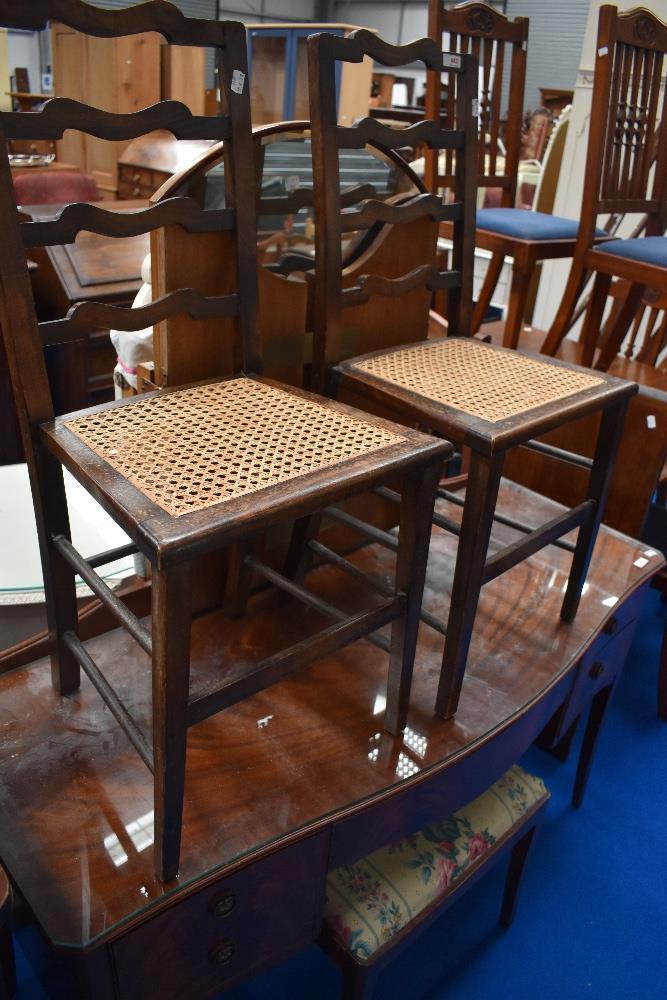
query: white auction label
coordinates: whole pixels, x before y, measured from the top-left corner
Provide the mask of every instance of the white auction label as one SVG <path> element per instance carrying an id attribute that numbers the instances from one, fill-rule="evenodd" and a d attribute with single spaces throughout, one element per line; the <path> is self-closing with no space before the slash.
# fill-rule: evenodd
<path id="1" fill-rule="evenodd" d="M 245 81 L 245 73 L 239 70 L 234 70 L 232 74 L 231 88 L 233 92 L 239 95 L 243 93 Z"/>

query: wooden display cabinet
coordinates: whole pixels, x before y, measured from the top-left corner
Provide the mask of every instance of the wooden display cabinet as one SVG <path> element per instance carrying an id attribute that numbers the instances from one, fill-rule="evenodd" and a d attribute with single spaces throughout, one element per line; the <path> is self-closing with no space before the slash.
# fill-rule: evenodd
<path id="1" fill-rule="evenodd" d="M 309 35 L 324 31 L 343 36 L 357 30 L 357 26 L 342 24 L 313 23 L 267 24 L 248 24 L 248 60 L 251 83 L 251 109 L 253 126 L 288 120 L 308 120 L 310 116 L 308 101 L 308 79 L 306 41 Z M 373 67 L 372 60 L 367 57 L 359 64 L 346 64 L 339 69 L 336 76 L 340 124 L 348 124 L 368 114 Z"/>

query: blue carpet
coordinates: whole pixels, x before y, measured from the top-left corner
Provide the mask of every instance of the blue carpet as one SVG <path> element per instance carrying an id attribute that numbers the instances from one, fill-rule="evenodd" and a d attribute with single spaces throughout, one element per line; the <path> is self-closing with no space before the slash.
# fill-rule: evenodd
<path id="1" fill-rule="evenodd" d="M 535 749 L 527 753 L 521 763 L 545 778 L 553 796 L 528 866 L 516 919 L 509 932 L 496 925 L 504 874 L 501 866 L 480 882 L 385 971 L 376 991 L 377 1000 L 578 1000 L 646 1000 L 667 996 L 667 854 L 665 832 L 667 813 L 667 725 L 656 719 L 656 675 L 660 641 L 667 611 L 658 594 L 651 592 L 602 735 L 584 805 L 576 812 L 569 805 L 578 745 L 565 765 Z M 341 981 L 336 967 L 314 947 L 225 995 L 225 1000 L 338 1000 Z M 27 928 L 17 932 L 18 1000 L 43 1000 L 70 995 L 61 986 L 57 969 L 47 963 L 36 933 Z M 294 895 L 285 905 L 299 905 Z"/>

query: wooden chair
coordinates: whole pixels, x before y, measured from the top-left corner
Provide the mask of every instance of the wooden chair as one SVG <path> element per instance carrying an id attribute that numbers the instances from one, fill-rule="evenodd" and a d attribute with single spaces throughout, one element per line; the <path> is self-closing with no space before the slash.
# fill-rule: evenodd
<path id="1" fill-rule="evenodd" d="M 588 275 L 593 272 L 595 279 L 580 338 L 583 345 L 582 362 L 606 371 L 618 352 L 648 287 L 664 294 L 667 290 L 667 238 L 663 236 L 667 220 L 667 130 L 663 127 L 665 107 L 661 81 L 667 42 L 667 26 L 644 7 L 621 14 L 612 4 L 600 7 L 594 80 L 580 227 L 574 257 L 563 298 L 542 350 L 548 354 L 556 354 L 566 334 Z M 598 215 L 607 213 L 646 214 L 645 236 L 595 244 L 594 235 Z M 630 283 L 621 308 L 617 310 L 600 346 L 599 337 L 604 312 L 613 276 Z"/>
<path id="2" fill-rule="evenodd" d="M 448 445 L 261 377 L 256 322 L 256 226 L 245 30 L 241 23 L 185 18 L 173 5 L 157 3 L 110 11 L 72 0 L 36 0 L 28 6 L 0 5 L 0 19 L 7 27 L 40 30 L 52 15 L 73 29 L 103 38 L 154 30 L 171 43 L 215 48 L 223 99 L 223 115 L 210 118 L 194 117 L 182 103 L 166 102 L 130 115 L 114 115 L 56 97 L 41 113 L 0 115 L 1 138 L 53 139 L 72 127 L 114 141 L 164 127 L 180 138 L 226 138 L 226 208 L 208 212 L 179 197 L 129 215 L 80 204 L 67 207 L 54 222 L 19 222 L 7 156 L 0 157 L 0 200 L 6 220 L 0 256 L 0 318 L 33 489 L 44 576 L 54 686 L 64 697 L 78 689 L 82 668 L 155 778 L 155 871 L 166 881 L 178 872 L 188 728 L 323 654 L 365 636 L 390 653 L 386 727 L 397 734 L 404 726 L 420 608 L 435 485 Z M 235 286 L 224 295 L 208 295 L 190 288 L 176 289 L 139 310 L 95 304 L 80 304 L 64 319 L 37 324 L 24 247 L 72 242 L 82 229 L 119 238 L 168 225 L 202 233 L 229 231 Z M 42 350 L 44 344 L 67 343 L 96 328 L 141 329 L 176 313 L 188 313 L 192 319 L 221 319 L 221 335 L 231 335 L 224 322 L 235 316 L 232 377 L 118 401 L 54 419 Z M 369 610 L 350 616 L 254 558 L 243 559 L 244 545 L 272 525 L 299 523 L 326 505 L 397 478 L 403 497 L 396 586 Z M 229 548 L 227 583 L 229 612 L 242 614 L 253 573 L 315 609 L 334 624 L 257 663 L 225 664 L 218 689 L 190 692 L 191 603 L 200 557 Z M 86 582 L 147 654 L 152 664 L 152 745 L 77 636 L 75 574 Z M 85 559 L 71 544 L 61 465 L 66 467 L 130 536 L 131 544 Z M 152 617 L 150 632 L 107 587 L 96 568 L 138 550 L 151 565 Z M 371 634 L 391 622 L 391 639 Z M 296 541 L 289 556 L 296 563 L 302 553 Z"/>
<path id="3" fill-rule="evenodd" d="M 504 329 L 504 347 L 517 347 L 530 295 L 532 278 L 538 261 L 572 256 L 576 243 L 579 222 L 543 212 L 515 208 L 529 22 L 525 17 L 511 20 L 485 3 L 465 3 L 449 9 L 439 0 L 429 0 L 429 35 L 441 46 L 444 33 L 450 37 L 447 45 L 452 51 L 477 54 L 480 63 L 479 113 L 480 141 L 477 186 L 502 188 L 501 207 L 477 210 L 475 242 L 478 247 L 491 251 L 492 255 L 472 318 L 472 332 L 478 332 L 489 306 L 506 257 L 513 257 L 512 277 Z M 441 75 L 431 73 L 427 79 L 426 114 L 434 120 L 455 121 L 455 87 L 452 73 L 444 102 L 441 101 Z M 427 186 L 435 192 L 451 183 L 450 163 L 446 160 L 442 171 L 438 156 L 431 152 L 427 154 L 426 174 Z M 501 155 L 499 145 L 503 77 L 508 48 L 510 53 L 507 123 L 503 138 L 505 153 Z M 443 225 L 443 235 L 449 236 L 448 225 Z"/>
<path id="4" fill-rule="evenodd" d="M 341 968 L 343 975 L 343 1000 L 370 1000 L 381 971 L 499 861 L 510 854 L 500 918 L 502 926 L 508 928 L 513 920 L 525 866 L 536 831 L 542 820 L 550 795 L 540 779 L 514 766 L 482 795 L 452 815 L 426 826 L 414 835 L 381 849 L 353 864 L 329 872 L 321 945 Z"/>
<path id="5" fill-rule="evenodd" d="M 477 71 L 475 56 L 454 57 L 459 67 L 451 68 L 452 57 L 428 39 L 402 47 L 391 46 L 362 30 L 343 40 L 320 34 L 309 39 L 310 89 L 315 186 L 316 254 L 314 349 L 320 386 L 330 377 L 335 398 L 427 428 L 471 452 L 466 501 L 444 489 L 438 495 L 465 508 L 460 526 L 438 512 L 433 523 L 459 534 L 459 548 L 453 583 L 436 711 L 447 718 L 456 711 L 481 586 L 551 542 L 571 550 L 575 554 L 560 617 L 567 621 L 574 619 L 602 513 L 625 410 L 636 385 L 559 362 L 532 359 L 464 336 L 450 335 L 468 331 L 471 258 L 470 219 L 475 196 L 475 179 L 466 166 L 475 155 L 476 123 L 470 115 Z M 359 60 L 366 54 L 390 66 L 420 58 L 430 71 L 446 66 L 459 75 L 455 130 L 441 130 L 433 121 L 412 126 L 433 147 L 457 150 L 453 180 L 456 201 L 441 207 L 454 221 L 454 271 L 440 276 L 427 266 L 392 280 L 361 274 L 352 288 L 341 289 L 341 235 L 346 226 L 358 225 L 361 211 L 369 222 L 387 209 L 372 200 L 353 217 L 340 215 L 337 148 L 365 142 L 370 134 L 390 147 L 399 140 L 392 131 L 366 119 L 350 129 L 337 126 L 333 85 L 337 60 Z M 491 556 L 487 555 L 500 478 L 507 450 L 521 444 L 589 470 L 590 477 L 583 501 L 542 528 L 512 523 L 528 537 Z M 449 287 L 449 337 L 345 360 L 338 364 L 348 308 L 364 301 L 370 311 L 387 295 L 390 299 L 420 284 Z M 557 426 L 594 412 L 603 414 L 593 460 L 535 442 L 534 438 Z M 410 208 L 392 208 L 393 221 L 435 211 L 426 195 Z M 576 546 L 559 538 L 578 526 Z"/>

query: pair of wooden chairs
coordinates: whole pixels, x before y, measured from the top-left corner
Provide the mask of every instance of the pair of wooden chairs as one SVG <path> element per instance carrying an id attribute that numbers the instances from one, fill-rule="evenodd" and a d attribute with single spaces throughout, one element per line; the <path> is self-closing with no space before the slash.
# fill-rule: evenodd
<path id="1" fill-rule="evenodd" d="M 72 205 L 53 222 L 17 222 L 8 163 L 2 159 L 0 185 L 7 223 L 0 259 L 0 314 L 32 482 L 44 572 L 54 683 L 63 696 L 76 692 L 83 669 L 154 776 L 156 871 L 166 881 L 178 872 L 188 727 L 347 643 L 366 637 L 390 654 L 385 728 L 398 734 L 405 725 L 437 478 L 452 449 L 439 435 L 471 448 L 473 457 L 462 523 L 438 513 L 435 524 L 461 534 L 448 625 L 443 665 L 436 710 L 447 718 L 456 710 L 481 585 L 554 540 L 573 549 L 574 558 L 562 615 L 573 618 L 595 540 L 623 410 L 633 386 L 553 362 L 522 359 L 459 335 L 468 330 L 475 178 L 466 166 L 476 154 L 477 126 L 472 113 L 478 73 L 475 57 L 444 54 L 432 40 L 396 49 L 364 31 L 347 40 L 324 35 L 309 40 L 316 230 L 315 317 L 312 371 L 314 385 L 360 401 L 363 411 L 263 379 L 257 321 L 256 212 L 244 28 L 237 23 L 187 20 L 171 5 L 149 4 L 113 13 L 72 0 L 44 0 L 25 10 L 1 6 L 2 21 L 9 27 L 41 29 L 51 16 L 81 31 L 104 37 L 154 30 L 173 43 L 215 47 L 223 95 L 223 115 L 210 119 L 193 117 L 185 106 L 168 102 L 126 117 L 55 98 L 41 113 L 2 115 L 3 137 L 56 139 L 69 127 L 117 141 L 163 127 L 184 138 L 222 138 L 225 142 L 225 207 L 207 210 L 179 196 L 132 214 L 108 213 L 101 207 Z M 466 127 L 444 130 L 431 121 L 416 125 L 412 137 L 457 154 L 454 202 L 421 195 L 404 206 L 372 198 L 341 215 L 337 154 L 340 143 L 358 149 L 375 136 L 392 148 L 405 139 L 369 120 L 347 130 L 336 126 L 335 60 L 362 60 L 367 54 L 392 66 L 420 58 L 431 72 L 459 74 L 457 120 Z M 142 309 L 128 310 L 92 304 L 76 305 L 65 319 L 37 324 L 24 252 L 26 247 L 72 241 L 82 229 L 121 238 L 158 227 L 180 227 L 185 234 L 225 236 L 232 262 L 224 295 L 176 286 Z M 227 378 L 110 404 L 55 420 L 41 347 L 67 343 L 101 327 L 137 331 L 179 313 L 230 336 Z M 189 692 L 192 585 L 203 557 L 227 551 L 227 608 L 242 615 L 252 575 L 272 584 L 335 623 L 256 664 L 223 665 L 224 682 L 215 690 Z M 585 502 L 540 529 L 512 522 L 527 538 L 488 558 L 487 551 L 505 450 L 581 413 L 604 412 L 595 460 L 558 455 L 592 470 Z M 451 338 L 339 364 L 342 309 L 377 298 L 388 300 L 419 287 L 449 289 Z M 454 222 L 456 246 L 452 271 L 442 274 L 428 264 L 391 279 L 362 274 L 354 286 L 341 292 L 341 233 L 367 224 L 425 217 Z M 345 564 L 316 539 L 321 511 L 397 551 L 396 580 L 367 611 L 349 616 L 303 586 L 313 556 Z M 83 579 L 151 658 L 153 685 L 152 742 L 143 733 L 77 636 L 75 574 Z M 86 559 L 71 545 L 62 476 L 63 464 L 129 534 L 130 545 Z M 110 591 L 96 569 L 134 550 L 149 560 L 152 578 L 151 631 Z M 372 529 L 336 505 L 370 489 L 397 508 L 398 536 Z M 268 527 L 295 524 L 283 573 L 246 551 Z M 400 426 L 369 412 L 377 408 L 401 419 Z M 576 546 L 559 538 L 580 526 Z M 437 432 L 429 437 L 406 425 L 417 423 Z M 392 622 L 391 639 L 375 633 Z"/>
<path id="2" fill-rule="evenodd" d="M 162 880 L 172 879 L 178 872 L 188 728 L 321 655 L 366 636 L 390 655 L 385 727 L 398 734 L 405 725 L 436 482 L 451 446 L 423 434 L 352 410 L 335 402 L 263 379 L 256 321 L 256 225 L 244 25 L 184 18 L 172 4 L 142 4 L 121 12 L 92 7 L 77 0 L 45 0 L 28 5 L 2 4 L 0 18 L 10 28 L 43 29 L 52 17 L 76 30 L 103 38 L 156 30 L 171 44 L 214 47 L 223 97 L 223 114 L 210 118 L 194 117 L 184 105 L 169 101 L 131 115 L 117 115 L 57 97 L 36 114 L 5 113 L 0 120 L 3 138 L 57 139 L 70 127 L 110 140 L 125 140 L 164 127 L 180 138 L 225 139 L 225 208 L 207 211 L 180 197 L 132 214 L 106 212 L 102 206 L 68 205 L 53 222 L 27 223 L 18 221 L 7 156 L 0 161 L 0 194 L 7 223 L 0 253 L 0 317 L 32 485 L 42 559 L 55 688 L 64 696 L 76 694 L 82 668 L 155 778 L 155 868 Z M 86 303 L 74 307 L 64 319 L 38 324 L 25 257 L 26 247 L 72 242 L 84 229 L 111 237 L 133 236 L 163 226 L 179 226 L 189 233 L 230 233 L 232 286 L 227 294 L 213 296 L 182 287 L 135 311 Z M 42 347 L 68 343 L 102 327 L 136 331 L 176 313 L 187 313 L 194 320 L 219 320 L 224 331 L 232 330 L 230 377 L 98 407 L 55 419 Z M 395 586 L 368 610 L 348 615 L 257 559 L 243 561 L 243 547 L 270 525 L 297 524 L 337 500 L 389 484 L 397 483 L 402 497 Z M 192 590 L 203 556 L 226 549 L 229 611 L 242 614 L 251 571 L 305 603 L 334 624 L 255 664 L 221 664 L 221 683 L 215 690 L 189 691 Z M 78 573 L 152 660 L 152 741 L 147 738 L 78 637 L 75 578 Z M 86 558 L 71 544 L 62 470 L 64 465 L 131 537 L 127 547 Z M 108 588 L 97 569 L 125 554 L 139 551 L 152 567 L 152 610 L 150 631 Z M 309 539 L 296 531 L 290 558 L 294 566 Z M 391 623 L 391 638 L 374 634 Z"/>

